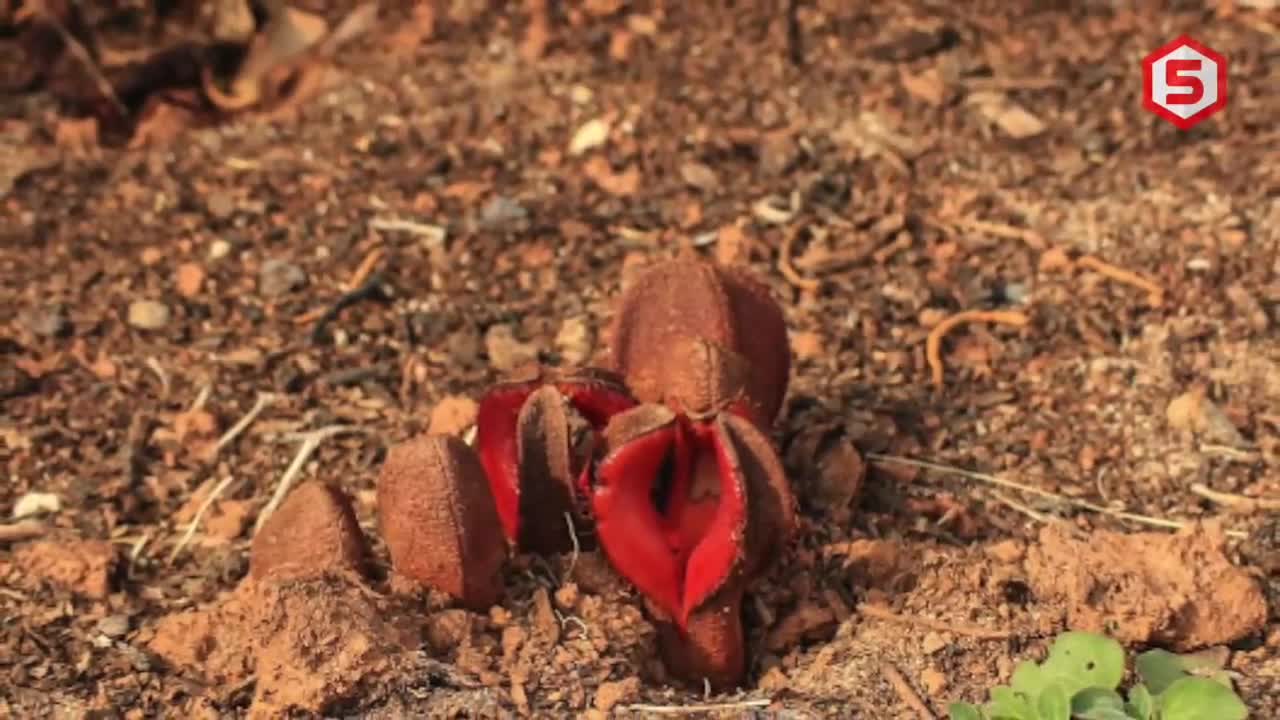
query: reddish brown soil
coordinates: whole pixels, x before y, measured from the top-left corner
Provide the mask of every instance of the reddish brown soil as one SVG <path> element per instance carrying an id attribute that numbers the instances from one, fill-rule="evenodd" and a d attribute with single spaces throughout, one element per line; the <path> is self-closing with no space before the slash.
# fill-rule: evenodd
<path id="1" fill-rule="evenodd" d="M 104 125 L 95 143 L 66 123 L 91 108 L 67 99 L 86 82 L 66 60 L 0 104 L 0 308 L 0 511 L 0 716 L 147 717 L 165 716 L 604 717 L 636 704 L 766 701 L 783 717 L 915 718 L 902 689 L 910 686 L 939 718 L 953 699 L 977 700 L 1068 626 L 1110 631 L 1131 647 L 1221 648 L 1255 717 L 1280 717 L 1280 274 L 1280 11 L 1221 3 L 864 3 L 806 0 L 790 24 L 781 3 L 566 2 L 554 15 L 544 55 L 532 62 L 520 53 L 530 23 L 516 5 L 457 0 L 438 12 L 432 39 L 415 43 L 399 10 L 336 55 L 333 85 L 274 121 L 243 113 L 215 127 L 187 129 L 172 146 L 125 150 L 129 130 Z M 741 693 L 712 698 L 668 682 L 642 603 L 595 553 L 511 560 L 500 605 L 477 614 L 388 578 L 373 489 L 387 446 L 432 428 L 463 433 L 480 390 L 532 357 L 559 366 L 600 358 L 614 298 L 639 266 L 685 247 L 749 264 L 785 308 L 796 366 L 777 433 L 802 509 L 800 537 L 745 603 L 753 666 Z M 246 579 L 254 525 L 300 446 L 293 434 L 341 423 L 356 429 L 324 440 L 297 479 L 329 481 L 349 494 L 373 555 L 371 580 L 336 571 L 324 577 Z M 1230 58 L 1230 106 L 1193 131 L 1179 131 L 1141 109 L 1141 57 L 1184 31 Z M 1021 311 L 1025 325 L 965 324 L 943 341 L 944 384 L 934 387 L 925 346 L 930 329 L 960 310 Z M 1087 254 L 1151 280 L 1159 297 L 1078 263 Z M 13 34 L 0 33 L 0 76 L 9 81 L 28 71 Z M 10 523 L 9 511 L 35 493 L 56 495 L 56 510 Z M 377 250 L 369 292 L 339 308 L 358 265 Z M 232 443 L 217 443 L 264 392 L 275 399 Z M 887 455 L 980 473 L 987 479 L 900 464 Z M 575 155 L 569 145 L 594 133 L 607 122 L 598 145 Z M 102 36 L 123 43 L 129 28 L 111 25 Z M 323 13 L 336 22 L 351 6 L 333 2 Z"/>

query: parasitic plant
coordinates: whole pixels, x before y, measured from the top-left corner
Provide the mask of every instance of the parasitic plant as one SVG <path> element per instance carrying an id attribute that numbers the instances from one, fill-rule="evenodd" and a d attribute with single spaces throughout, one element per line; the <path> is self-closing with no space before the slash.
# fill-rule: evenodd
<path id="1" fill-rule="evenodd" d="M 338 487 L 319 481 L 312 481 L 297 487 L 268 519 L 253 539 L 250 554 L 250 574 L 255 580 L 271 576 L 279 579 L 309 577 L 331 570 L 346 570 L 362 574 L 366 568 L 367 545 L 347 496 Z"/>
<path id="2" fill-rule="evenodd" d="M 688 387 L 689 382 L 712 381 L 716 362 L 731 362 L 744 372 L 744 398 L 758 424 L 771 424 L 782 407 L 790 372 L 790 350 L 783 313 L 765 285 L 742 269 L 690 258 L 662 261 L 647 269 L 621 296 L 612 332 L 612 360 L 633 394 L 643 402 L 666 402 L 673 379 L 681 387 Z M 706 367 L 687 366 L 688 361 L 699 362 L 699 353 L 714 353 L 719 360 Z"/>
<path id="3" fill-rule="evenodd" d="M 482 467 L 473 450 L 460 439 L 450 436 L 429 434 L 390 448 L 377 485 L 380 531 L 386 543 L 394 569 L 399 574 L 422 585 L 444 591 L 472 609 L 485 610 L 497 602 L 502 592 L 500 573 L 506 552 L 497 514 Z"/>
<path id="4" fill-rule="evenodd" d="M 783 468 L 768 438 L 751 421 L 727 412 L 704 421 L 693 420 L 658 404 L 646 404 L 616 416 L 605 431 L 605 452 L 597 467 L 591 494 L 598 539 L 611 564 L 645 596 L 663 628 L 663 651 L 669 667 L 677 674 L 694 681 L 706 677 L 715 687 L 728 687 L 740 681 L 745 668 L 745 651 L 740 616 L 742 595 L 748 583 L 770 566 L 796 525 L 794 503 Z"/>
<path id="5" fill-rule="evenodd" d="M 502 383 L 489 390 L 479 404 L 476 425 L 476 447 L 485 470 L 505 535 L 519 550 L 543 554 L 566 552 L 574 546 L 565 513 L 580 527 L 585 521 L 578 500 L 598 435 L 612 416 L 635 405 L 635 401 L 616 374 L 589 368 L 561 374 L 539 367 L 532 369 L 532 377 Z"/>
<path id="6" fill-rule="evenodd" d="M 783 314 L 765 286 L 742 270 L 684 257 L 655 264 L 621 297 L 611 340 L 612 370 L 583 369 L 559 372 L 537 366 L 527 375 L 492 386 L 482 397 L 477 410 L 475 450 L 456 438 L 422 437 L 390 449 L 378 486 L 381 527 L 397 573 L 453 595 L 471 608 L 482 609 L 500 596 L 498 575 L 508 543 L 520 551 L 557 554 L 577 547 L 573 524 L 594 522 L 596 539 L 614 568 L 638 589 L 657 624 L 664 661 L 674 676 L 724 689 L 742 682 L 748 663 L 740 607 L 749 584 L 774 564 L 797 524 L 794 497 L 768 430 L 782 409 L 792 363 Z"/>
<path id="7" fill-rule="evenodd" d="M 643 405 L 615 416 L 605 430 L 605 447 L 594 474 L 590 497 L 599 541 L 611 563 L 643 593 L 659 615 L 666 663 L 676 675 L 725 687 L 740 681 L 745 669 L 745 649 L 740 614 L 741 599 L 748 582 L 768 568 L 796 526 L 795 503 L 777 451 L 764 431 L 781 409 L 789 380 L 790 352 L 782 311 L 764 286 L 744 272 L 689 258 L 661 263 L 650 270 L 622 297 L 612 341 L 615 364 Z"/>

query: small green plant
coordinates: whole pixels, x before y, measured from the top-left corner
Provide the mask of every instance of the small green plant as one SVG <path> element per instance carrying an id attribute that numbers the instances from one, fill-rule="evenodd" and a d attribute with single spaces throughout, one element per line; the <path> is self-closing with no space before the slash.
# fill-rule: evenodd
<path id="1" fill-rule="evenodd" d="M 992 688 L 989 701 L 981 707 L 958 701 L 949 707 L 950 720 L 1246 720 L 1249 711 L 1233 689 L 1230 680 L 1219 664 L 1198 655 L 1179 655 L 1161 650 L 1151 650 L 1136 657 L 1136 671 L 1140 681 L 1123 697 L 1118 690 L 1125 672 L 1125 654 L 1119 642 L 1102 635 L 1083 632 L 1067 632 L 1057 637 L 1044 663 L 1024 661 L 1016 667 L 1010 685 Z"/>

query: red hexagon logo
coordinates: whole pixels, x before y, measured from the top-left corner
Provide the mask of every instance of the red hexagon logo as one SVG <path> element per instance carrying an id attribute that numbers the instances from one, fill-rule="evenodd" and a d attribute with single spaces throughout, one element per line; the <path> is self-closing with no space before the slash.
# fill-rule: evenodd
<path id="1" fill-rule="evenodd" d="M 1143 61 L 1144 89 L 1143 104 L 1146 109 L 1183 130 L 1188 130 L 1223 109 L 1227 103 L 1227 60 L 1223 55 L 1183 34 L 1146 56 Z"/>

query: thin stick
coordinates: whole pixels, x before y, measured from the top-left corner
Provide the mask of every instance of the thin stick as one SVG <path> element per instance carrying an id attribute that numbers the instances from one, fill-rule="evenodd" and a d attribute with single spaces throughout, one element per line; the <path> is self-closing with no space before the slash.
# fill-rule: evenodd
<path id="1" fill-rule="evenodd" d="M 900 670 L 889 661 L 883 661 L 880 666 L 880 670 L 905 704 L 918 714 L 921 720 L 937 720 L 934 715 Z"/>
<path id="2" fill-rule="evenodd" d="M 1076 261 L 1078 265 L 1095 271 L 1109 278 L 1147 291 L 1149 304 L 1156 307 L 1162 304 L 1164 289 L 1158 284 L 1131 271 L 1112 265 L 1093 256 L 1085 256 Z"/>
<path id="3" fill-rule="evenodd" d="M 43 9 L 43 3 L 32 3 L 29 13 L 37 15 L 53 27 L 68 48 L 84 66 L 105 100 L 109 102 L 122 118 L 128 118 L 130 114 L 128 109 L 121 100 L 84 45 L 74 37 L 58 17 L 53 13 Z"/>
<path id="4" fill-rule="evenodd" d="M 942 321 L 931 330 L 926 340 L 926 357 L 932 373 L 932 381 L 935 387 L 942 387 L 944 379 L 944 368 L 941 356 L 941 343 L 946 334 L 959 325 L 972 322 L 986 322 L 1010 325 L 1021 327 L 1029 324 L 1029 319 L 1023 313 L 1012 311 L 980 311 L 972 310 L 958 313 Z"/>
<path id="5" fill-rule="evenodd" d="M 1018 240 L 1036 250 L 1042 250 L 1047 248 L 1048 244 L 1043 237 L 1034 231 L 1026 228 L 1020 228 L 1000 223 L 985 221 L 968 217 L 960 217 L 952 220 L 956 225 L 975 232 L 985 233 L 995 237 Z"/>
<path id="6" fill-rule="evenodd" d="M 9 524 L 0 524 L 0 543 L 9 542 L 18 542 L 36 538 L 41 536 L 46 532 L 47 528 L 42 522 L 34 520 L 24 520 Z"/>
<path id="7" fill-rule="evenodd" d="M 293 460 L 284 473 L 272 497 L 260 513 L 255 525 L 254 534 L 260 531 L 265 522 L 284 500 L 297 476 L 310 457 L 325 440 L 340 434 L 355 432 L 364 432 L 363 428 L 349 425 L 334 425 L 303 433 L 291 435 L 291 438 L 301 440 L 301 445 Z"/>
<path id="8" fill-rule="evenodd" d="M 180 553 L 190 542 L 194 536 L 205 513 L 233 481 L 234 476 L 228 476 L 221 481 L 210 493 L 201 504 L 182 537 L 172 550 L 167 560 L 168 564 L 172 564 Z"/>
<path id="9" fill-rule="evenodd" d="M 645 712 L 660 715 L 688 715 L 707 712 L 718 712 L 768 707 L 773 701 L 767 699 L 752 699 L 735 702 L 694 704 L 681 706 L 668 706 L 644 704 L 632 704 L 620 708 L 625 712 Z"/>
<path id="10" fill-rule="evenodd" d="M 385 249 L 381 247 L 375 247 L 368 253 L 353 273 L 352 277 L 346 283 L 345 290 L 349 292 L 359 287 L 366 281 L 385 254 Z"/>
<path id="11" fill-rule="evenodd" d="M 1005 640 L 1013 638 L 1014 634 L 1009 632 L 984 628 L 979 626 L 967 624 L 953 624 L 942 621 L 898 614 L 881 605 L 863 603 L 857 606 L 857 612 L 866 617 L 893 623 L 911 626 L 985 640 Z"/>
<path id="12" fill-rule="evenodd" d="M 441 226 L 423 223 L 397 218 L 375 218 L 369 222 L 369 228 L 384 232 L 404 232 L 426 238 L 429 245 L 437 245 L 444 242 L 447 236 L 447 230 Z"/>
<path id="13" fill-rule="evenodd" d="M 259 393 L 254 404 L 249 411 L 220 437 L 215 446 L 214 453 L 215 457 L 223 449 L 232 442 L 245 430 L 250 426 L 262 411 L 277 398 L 273 393 Z"/>
<path id="14" fill-rule="evenodd" d="M 1248 513 L 1280 511 L 1280 499 L 1258 498 L 1243 495 L 1212 490 L 1201 483 L 1195 483 L 1190 486 L 1191 492 L 1218 504 L 1226 506 L 1240 512 Z"/>
<path id="15" fill-rule="evenodd" d="M 1027 516 L 1036 521 L 1043 523 L 1055 522 L 1057 518 L 1051 517 L 1037 511 L 1032 508 L 1009 497 L 1003 493 L 993 490 L 991 493 L 993 497 L 1001 503 L 1014 510 Z"/>
<path id="16" fill-rule="evenodd" d="M 796 225 L 785 233 L 779 254 L 778 263 L 778 269 L 788 282 L 802 290 L 815 291 L 821 287 L 821 280 L 814 278 L 805 278 L 800 275 L 792 263 L 791 255 L 794 243 L 801 230 L 801 225 Z"/>
<path id="17" fill-rule="evenodd" d="M 162 394 L 166 399 L 169 395 L 171 386 L 168 375 L 155 357 L 148 357 L 145 362 L 148 368 L 152 370 L 157 376 L 161 383 Z"/>
<path id="18" fill-rule="evenodd" d="M 564 575 L 566 579 L 572 576 L 580 555 L 580 544 L 575 525 L 570 511 L 565 511 L 563 515 L 571 538 L 572 546 L 572 552 L 569 565 Z"/>
<path id="19" fill-rule="evenodd" d="M 983 473 L 907 458 L 876 453 L 868 453 L 867 457 L 872 461 L 927 469 L 1039 496 L 1082 509 L 1146 525 L 1176 530 L 1184 529 L 1189 523 L 1149 516 L 1118 510 L 1087 501 L 1068 497 L 1032 486 Z M 1226 534 L 1231 537 L 1246 538 L 1248 533 L 1236 530 L 1227 530 Z"/>

